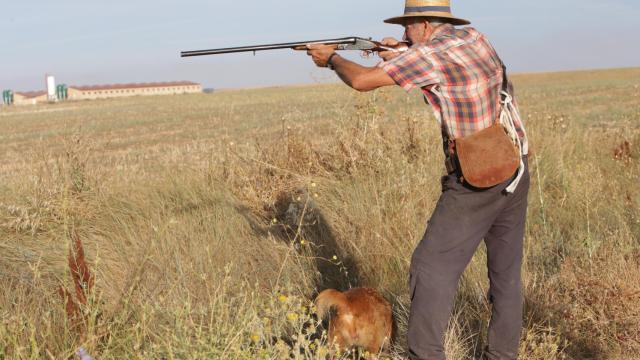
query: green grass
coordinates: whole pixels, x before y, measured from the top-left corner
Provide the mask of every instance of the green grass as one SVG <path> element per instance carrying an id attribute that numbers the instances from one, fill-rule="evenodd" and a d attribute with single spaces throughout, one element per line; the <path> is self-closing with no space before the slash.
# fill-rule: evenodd
<path id="1" fill-rule="evenodd" d="M 310 317 L 311 299 L 319 290 L 363 285 L 377 287 L 392 302 L 400 333 L 391 358 L 404 358 L 408 309 L 407 278 L 410 255 L 421 236 L 440 192 L 439 176 L 444 172 L 438 126 L 419 95 L 389 88 L 363 95 L 341 85 L 223 91 L 211 94 L 127 98 L 0 109 L 0 286 L 0 358 L 69 358 L 80 345 L 98 358 L 171 358 L 278 359 L 289 356 L 320 359 L 327 350 L 318 323 Z M 634 359 L 640 351 L 640 193 L 640 69 L 514 75 L 520 107 L 530 137 L 532 182 L 525 242 L 525 323 L 520 354 L 523 359 Z M 482 245 L 462 278 L 446 344 L 451 359 L 476 357 L 482 348 L 489 315 L 484 249 Z M 73 234 L 81 237 L 96 283 L 79 318 L 68 318 L 58 287 L 74 289 L 66 260 Z"/>

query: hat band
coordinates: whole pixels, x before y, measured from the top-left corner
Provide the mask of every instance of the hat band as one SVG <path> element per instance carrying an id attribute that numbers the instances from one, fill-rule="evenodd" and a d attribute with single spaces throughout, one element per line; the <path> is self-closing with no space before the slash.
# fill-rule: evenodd
<path id="1" fill-rule="evenodd" d="M 405 7 L 405 14 L 411 13 L 428 12 L 445 12 L 450 14 L 451 10 L 450 6 L 420 6 L 416 7 Z"/>

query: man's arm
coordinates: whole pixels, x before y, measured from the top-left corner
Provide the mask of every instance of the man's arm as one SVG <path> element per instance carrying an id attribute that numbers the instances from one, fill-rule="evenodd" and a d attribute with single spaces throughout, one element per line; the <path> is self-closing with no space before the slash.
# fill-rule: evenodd
<path id="1" fill-rule="evenodd" d="M 356 90 L 364 92 L 373 90 L 383 86 L 396 85 L 395 81 L 381 68 L 377 67 L 365 67 L 341 57 L 341 56 L 337 54 L 332 57 L 331 61 L 336 73 L 340 78 L 344 82 L 351 87 Z"/>
<path id="2" fill-rule="evenodd" d="M 341 57 L 335 51 L 332 46 L 318 45 L 308 45 L 308 55 L 312 56 L 314 62 L 320 67 L 327 67 L 327 62 L 331 56 L 331 64 L 342 81 L 354 89 L 360 91 L 370 91 L 378 88 L 384 86 L 396 85 L 395 81 L 381 68 L 377 67 L 366 67 Z"/>

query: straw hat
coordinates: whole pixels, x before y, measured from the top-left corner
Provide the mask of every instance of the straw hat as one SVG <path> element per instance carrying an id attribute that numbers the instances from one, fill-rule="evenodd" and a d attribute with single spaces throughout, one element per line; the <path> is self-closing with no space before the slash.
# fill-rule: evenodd
<path id="1" fill-rule="evenodd" d="M 467 20 L 459 18 L 452 15 L 449 0 L 406 0 L 405 6 L 404 15 L 390 18 L 383 21 L 387 23 L 403 25 L 406 18 L 417 17 L 436 17 L 441 18 L 454 25 L 467 25 L 471 23 Z"/>

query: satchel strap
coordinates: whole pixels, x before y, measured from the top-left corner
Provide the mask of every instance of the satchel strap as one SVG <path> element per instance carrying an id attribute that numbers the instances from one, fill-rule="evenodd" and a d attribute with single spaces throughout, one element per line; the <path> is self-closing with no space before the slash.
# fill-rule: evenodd
<path id="1" fill-rule="evenodd" d="M 513 193 L 515 190 L 523 174 L 525 165 L 522 159 L 523 151 L 523 144 L 516 129 L 514 121 L 509 108 L 513 108 L 512 97 L 508 91 L 508 81 L 506 71 L 506 66 L 502 62 L 503 74 L 503 81 L 501 93 L 501 107 L 502 107 L 499 120 L 504 126 L 505 124 L 509 135 L 516 144 L 520 160 L 520 163 L 515 177 L 504 191 L 507 193 Z M 524 132 L 524 127 L 521 128 Z M 526 132 L 525 134 L 525 140 L 526 138 Z"/>
<path id="2" fill-rule="evenodd" d="M 502 89 L 503 92 L 507 92 L 508 94 L 508 83 L 506 66 L 502 63 L 503 74 Z"/>

